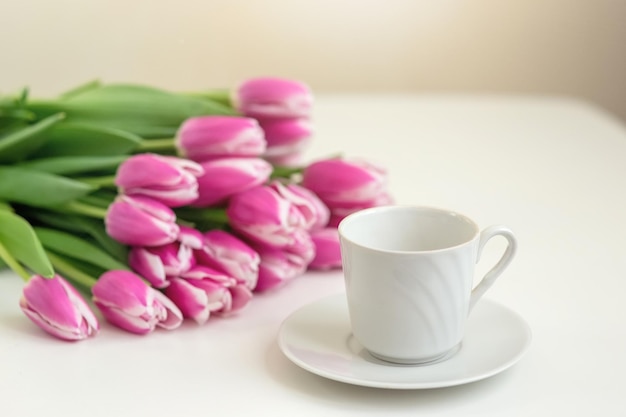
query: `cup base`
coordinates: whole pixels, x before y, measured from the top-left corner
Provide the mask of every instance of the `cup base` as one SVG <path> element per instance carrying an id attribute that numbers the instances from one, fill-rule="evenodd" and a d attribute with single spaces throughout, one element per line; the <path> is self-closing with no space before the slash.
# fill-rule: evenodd
<path id="1" fill-rule="evenodd" d="M 459 351 L 461 347 L 461 343 L 460 343 L 453 347 L 449 350 L 441 354 L 434 356 L 426 358 L 418 359 L 401 359 L 397 358 L 389 357 L 372 352 L 366 349 L 369 354 L 375 358 L 388 363 L 399 365 L 426 366 L 441 362 L 451 358 L 453 356 Z"/>

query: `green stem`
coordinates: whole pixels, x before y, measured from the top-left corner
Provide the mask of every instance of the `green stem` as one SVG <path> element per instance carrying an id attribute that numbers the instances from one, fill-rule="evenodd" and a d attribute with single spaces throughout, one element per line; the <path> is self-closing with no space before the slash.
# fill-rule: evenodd
<path id="1" fill-rule="evenodd" d="M 198 221 L 210 222 L 223 225 L 228 224 L 229 220 L 224 208 L 200 208 L 184 207 L 175 210 L 178 219 L 194 223 Z"/>
<path id="2" fill-rule="evenodd" d="M 81 214 L 90 217 L 94 218 L 103 219 L 106 217 L 107 210 L 105 209 L 76 201 L 73 201 L 68 203 L 61 207 L 61 209 L 66 210 L 72 213 L 77 214 Z"/>
<path id="3" fill-rule="evenodd" d="M 116 187 L 115 182 L 116 175 L 108 175 L 110 176 L 94 177 L 90 177 L 76 178 L 77 180 L 92 186 L 99 187 Z"/>
<path id="4" fill-rule="evenodd" d="M 176 151 L 175 140 L 172 138 L 165 138 L 163 139 L 147 139 L 143 140 L 135 150 L 136 153 L 151 152 L 159 153 L 165 151 Z"/>
<path id="5" fill-rule="evenodd" d="M 8 267 L 12 270 L 26 282 L 30 279 L 30 275 L 8 251 L 0 241 L 0 258 L 5 262 Z"/>
<path id="6" fill-rule="evenodd" d="M 214 101 L 231 108 L 233 104 L 231 98 L 231 90 L 227 89 L 218 89 L 216 90 L 206 91 L 202 92 L 198 92 L 182 93 L 185 95 L 196 98 Z"/>
<path id="7" fill-rule="evenodd" d="M 271 176 L 273 178 L 290 178 L 294 175 L 303 173 L 304 167 L 294 167 L 278 166 L 274 166 Z"/>
<path id="8" fill-rule="evenodd" d="M 98 280 L 86 274 L 75 267 L 60 257 L 52 253 L 47 251 L 47 255 L 54 267 L 60 271 L 63 275 L 65 277 L 90 289 Z"/>

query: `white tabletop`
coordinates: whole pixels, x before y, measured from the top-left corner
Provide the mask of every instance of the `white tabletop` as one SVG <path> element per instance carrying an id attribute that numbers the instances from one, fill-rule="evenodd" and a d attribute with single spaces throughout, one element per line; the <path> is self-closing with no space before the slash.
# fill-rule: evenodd
<path id="1" fill-rule="evenodd" d="M 0 416 L 172 416 L 249 415 L 348 416 L 352 415 L 507 416 L 606 416 L 626 413 L 626 220 L 626 128 L 596 107 L 566 99 L 483 96 L 361 96 L 318 96 L 315 113 L 316 135 L 307 155 L 309 159 L 338 153 L 369 159 L 389 168 L 391 191 L 399 203 L 439 206 L 461 211 L 483 226 L 500 222 L 512 227 L 521 245 L 515 260 L 485 297 L 518 312 L 532 328 L 533 338 L 529 352 L 513 367 L 491 378 L 465 385 L 429 390 L 389 390 L 348 385 L 314 375 L 289 362 L 275 341 L 281 322 L 293 311 L 324 296 L 343 292 L 342 273 L 308 273 L 275 292 L 258 295 L 237 317 L 211 320 L 202 327 L 189 323 L 174 332 L 158 331 L 143 338 L 117 330 L 105 323 L 98 337 L 78 343 L 65 343 L 49 337 L 24 317 L 18 306 L 22 282 L 10 272 L 0 272 Z M 489 244 L 479 270 L 499 255 L 500 243 Z"/>

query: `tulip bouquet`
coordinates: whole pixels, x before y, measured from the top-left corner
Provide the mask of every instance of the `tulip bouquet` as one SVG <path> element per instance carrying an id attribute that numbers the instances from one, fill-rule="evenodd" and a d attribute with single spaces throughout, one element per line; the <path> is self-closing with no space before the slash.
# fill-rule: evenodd
<path id="1" fill-rule="evenodd" d="M 254 78 L 231 90 L 193 94 L 173 93 L 145 86 L 89 83 L 52 100 L 31 100 L 26 91 L 17 97 L 0 98 L 0 260 L 26 281 L 20 305 L 27 317 L 50 334 L 65 340 L 82 340 L 99 332 L 98 319 L 84 297 L 91 299 L 104 318 L 117 327 L 138 334 L 148 334 L 158 327 L 170 330 L 179 327 L 185 318 L 204 324 L 209 318 L 233 314 L 247 305 L 255 293 L 277 289 L 310 269 L 333 269 L 342 266 L 336 226 L 350 212 L 390 202 L 384 170 L 364 161 L 341 157 L 302 163 L 305 147 L 312 134 L 311 114 L 313 99 L 310 89 L 299 81 L 275 78 Z"/>

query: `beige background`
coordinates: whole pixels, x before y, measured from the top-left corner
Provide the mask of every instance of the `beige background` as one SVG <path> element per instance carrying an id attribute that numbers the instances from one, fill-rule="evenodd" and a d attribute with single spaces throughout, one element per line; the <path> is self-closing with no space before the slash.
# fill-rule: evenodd
<path id="1" fill-rule="evenodd" d="M 626 0 L 428 0 L 195 0 L 0 0 L 1 93 L 9 93 L 27 84 L 36 96 L 52 95 L 91 79 L 148 83 L 168 89 L 185 90 L 232 86 L 245 77 L 261 75 L 273 75 L 297 78 L 307 82 L 318 92 L 353 91 L 464 92 L 542 94 L 572 96 L 596 103 L 626 121 Z"/>

